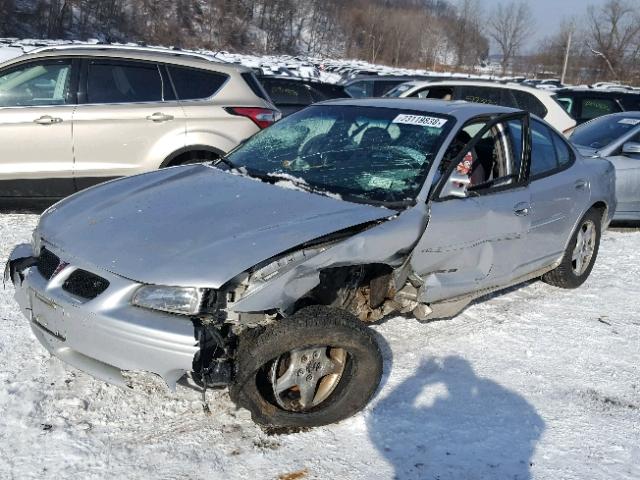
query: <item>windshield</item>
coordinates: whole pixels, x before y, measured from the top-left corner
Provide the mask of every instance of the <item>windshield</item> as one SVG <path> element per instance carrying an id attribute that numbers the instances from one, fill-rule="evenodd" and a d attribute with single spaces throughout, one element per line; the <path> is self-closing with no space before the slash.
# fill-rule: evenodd
<path id="1" fill-rule="evenodd" d="M 451 117 L 407 110 L 370 107 L 323 105 L 310 107 L 291 116 L 258 133 L 243 145 L 230 153 L 223 161 L 227 164 L 267 181 L 288 180 L 301 187 L 320 193 L 340 195 L 342 199 L 375 204 L 407 203 L 414 200 L 444 139 L 455 122 Z"/>
<path id="2" fill-rule="evenodd" d="M 608 145 L 626 133 L 640 125 L 640 116 L 636 117 L 627 115 L 614 115 L 601 117 L 579 126 L 575 130 L 569 139 L 575 144 L 596 149 L 601 149 Z"/>

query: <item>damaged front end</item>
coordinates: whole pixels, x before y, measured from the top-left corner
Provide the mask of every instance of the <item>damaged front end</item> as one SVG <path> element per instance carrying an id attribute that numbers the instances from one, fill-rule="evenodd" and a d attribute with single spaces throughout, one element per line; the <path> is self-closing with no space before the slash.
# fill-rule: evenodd
<path id="1" fill-rule="evenodd" d="M 21 245 L 15 248 L 7 265 L 6 277 L 15 285 L 16 297 L 36 337 L 50 353 L 77 368 L 111 383 L 126 385 L 125 371 L 145 371 L 161 376 L 171 389 L 186 372 L 198 384 L 207 388 L 219 388 L 228 385 L 236 375 L 238 338 L 246 332 L 282 319 L 309 305 L 323 305 L 348 311 L 363 321 L 375 321 L 393 312 L 412 313 L 420 318 L 427 307 L 418 302 L 417 293 L 421 280 L 412 274 L 409 261 L 412 249 L 424 229 L 427 216 L 425 205 L 335 231 L 308 241 L 259 263 L 219 285 L 207 286 L 206 273 L 192 272 L 200 278 L 193 288 L 184 283 L 174 287 L 144 283 L 111 271 L 110 266 L 96 266 L 49 241 L 41 228 L 36 231 L 34 245 Z"/>

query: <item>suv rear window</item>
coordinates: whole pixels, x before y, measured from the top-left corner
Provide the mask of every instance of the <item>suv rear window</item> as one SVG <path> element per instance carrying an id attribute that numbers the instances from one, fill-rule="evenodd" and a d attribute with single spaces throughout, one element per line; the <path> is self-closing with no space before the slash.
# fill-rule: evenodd
<path id="1" fill-rule="evenodd" d="M 279 105 L 308 105 L 313 103 L 309 87 L 300 82 L 264 78 L 263 84 L 273 102 Z"/>
<path id="2" fill-rule="evenodd" d="M 581 120 L 590 120 L 608 114 L 620 112 L 621 110 L 614 100 L 602 98 L 586 98 L 582 100 L 582 107 Z"/>
<path id="3" fill-rule="evenodd" d="M 87 103 L 132 103 L 162 101 L 162 80 L 157 66 L 153 64 L 119 61 L 91 61 L 88 66 L 87 89 Z"/>
<path id="4" fill-rule="evenodd" d="M 179 100 L 191 100 L 211 98 L 222 86 L 228 78 L 227 75 L 215 72 L 184 67 L 168 66 L 169 72 L 178 96 Z"/>

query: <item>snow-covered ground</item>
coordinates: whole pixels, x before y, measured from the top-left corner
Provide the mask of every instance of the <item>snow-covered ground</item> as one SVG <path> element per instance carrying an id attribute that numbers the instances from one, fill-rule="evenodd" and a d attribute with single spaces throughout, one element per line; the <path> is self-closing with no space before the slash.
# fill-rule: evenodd
<path id="1" fill-rule="evenodd" d="M 290 435 L 268 436 L 251 422 L 246 411 L 236 410 L 225 392 L 209 393 L 210 414 L 204 413 L 198 392 L 181 386 L 174 395 L 158 383 L 146 380 L 130 391 L 104 384 L 51 358 L 36 341 L 13 300 L 10 286 L 0 293 L 0 478 L 26 478 L 289 479 L 572 479 L 638 480 L 640 471 L 640 232 L 606 232 L 600 254 L 590 279 L 577 291 L 563 291 L 537 281 L 476 303 L 453 320 L 425 323 L 399 316 L 375 327 L 383 339 L 386 365 L 382 387 L 364 413 L 336 425 Z M 13 243 L 28 241 L 37 218 L 33 215 L 0 214 L 0 256 L 5 259 Z"/>

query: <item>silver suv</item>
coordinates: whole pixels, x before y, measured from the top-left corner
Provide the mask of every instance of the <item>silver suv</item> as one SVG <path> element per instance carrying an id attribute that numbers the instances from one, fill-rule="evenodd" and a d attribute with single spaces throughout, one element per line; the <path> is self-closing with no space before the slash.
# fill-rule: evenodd
<path id="1" fill-rule="evenodd" d="M 280 114 L 250 70 L 236 65 L 218 63 L 203 55 L 160 49 L 102 46 L 59 46 L 42 48 L 0 65 L 0 200 L 17 197 L 35 199 L 60 198 L 91 185 L 112 178 L 135 174 L 164 167 L 213 159 L 232 149 L 245 139 L 277 120 Z"/>

